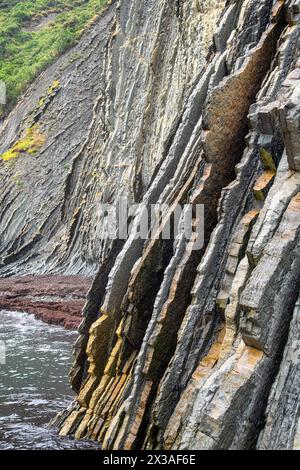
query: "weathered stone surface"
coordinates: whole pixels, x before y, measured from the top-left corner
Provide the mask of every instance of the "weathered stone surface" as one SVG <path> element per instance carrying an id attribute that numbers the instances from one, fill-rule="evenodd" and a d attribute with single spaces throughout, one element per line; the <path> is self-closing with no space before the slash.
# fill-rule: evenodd
<path id="1" fill-rule="evenodd" d="M 279 110 L 279 116 L 281 124 L 290 169 L 296 171 L 300 170 L 300 146 L 299 142 L 300 124 L 300 86 L 299 82 L 300 76 L 300 63 L 298 63 L 298 68 L 295 69 L 285 84 L 284 84 L 287 89 L 285 98 L 287 102 L 285 106 L 283 105 Z"/>
<path id="2" fill-rule="evenodd" d="M 12 278 L 6 278 L 0 279 L 0 309 L 11 311 L 23 311 L 33 314 L 38 318 L 50 324 L 57 324 L 69 329 L 77 329 L 81 321 L 81 314 L 85 301 L 86 295 L 93 279 L 81 276 L 56 276 L 52 275 L 44 276 L 28 276 L 16 276 Z"/>
<path id="3" fill-rule="evenodd" d="M 149 243 L 127 281 L 121 266 L 139 257 L 143 247 L 131 241 L 126 242 L 109 277 L 107 291 L 102 308 L 106 316 L 117 319 L 118 328 L 117 341 L 113 341 L 105 373 L 91 398 L 81 436 L 97 437 L 106 448 L 131 448 L 136 445 L 151 448 L 247 448 L 255 446 L 281 349 L 285 341 L 299 282 L 299 251 L 298 174 L 289 172 L 286 154 L 286 131 L 276 106 L 294 72 L 283 82 L 293 67 L 298 35 L 298 26 L 283 31 L 284 2 L 277 2 L 272 11 L 269 26 L 267 2 L 249 2 L 229 6 L 214 37 L 216 53 L 211 59 L 198 86 L 199 92 L 208 94 L 206 100 L 201 99 L 203 118 L 193 125 L 201 140 L 192 136 L 180 160 L 180 168 L 160 196 L 160 201 L 174 201 L 187 179 L 182 169 L 189 168 L 188 163 L 194 161 L 199 175 L 190 192 L 190 201 L 206 202 L 206 241 L 210 244 L 200 253 L 193 253 L 183 239 L 178 243 L 172 256 L 168 255 L 165 274 L 156 287 L 148 277 L 160 267 L 163 248 L 158 242 Z M 123 390 L 119 385 L 117 402 L 112 399 L 110 411 L 100 412 L 95 433 L 90 432 L 98 404 L 113 392 L 116 383 L 121 384 L 122 366 L 130 356 L 136 357 Z M 247 131 L 246 116 L 266 73 L 267 77 L 251 110 L 251 130 L 245 147 L 244 138 Z M 117 300 L 119 278 L 130 283 L 125 298 Z M 276 59 L 267 74 L 275 42 L 283 30 Z M 145 202 L 159 186 L 156 178 L 145 197 Z M 254 24 L 249 19 L 257 7 L 260 14 L 258 23 Z M 230 41 L 225 42 L 235 20 L 237 28 Z M 148 287 L 151 293 L 147 299 L 143 293 Z M 230 75 L 224 79 L 225 63 Z M 233 169 L 238 160 L 235 180 Z M 296 437 L 297 417 L 293 426 Z M 164 165 L 159 170 L 166 172 L 168 167 Z M 189 100 L 195 100 L 197 96 L 194 92 Z"/>
<path id="4" fill-rule="evenodd" d="M 290 327 L 289 335 L 282 360 L 281 365 L 271 391 L 266 412 L 266 423 L 264 429 L 261 433 L 258 443 L 258 449 L 284 449 L 291 448 L 299 449 L 299 385 L 300 376 L 299 372 L 300 362 L 300 341 L 299 334 L 300 330 L 299 326 L 300 316 L 300 299 L 298 298 L 295 307 Z"/>
<path id="5" fill-rule="evenodd" d="M 297 269 L 297 261 L 300 238 L 300 193 L 297 193 L 291 200 L 274 235 L 264 249 L 262 256 L 258 264 L 252 272 L 251 276 L 241 296 L 240 301 L 242 312 L 240 327 L 244 341 L 248 344 L 265 351 L 268 355 L 272 355 L 272 348 L 274 344 L 273 334 L 278 334 L 278 329 L 275 324 L 282 319 L 276 317 L 274 310 L 274 295 L 280 296 L 281 289 L 289 289 L 289 298 L 285 299 L 286 307 L 286 311 L 290 311 L 290 306 L 295 304 L 295 295 L 297 295 L 297 285 L 300 278 Z M 272 328 L 266 327 L 272 321 Z M 296 272 L 292 272 L 294 264 Z M 285 285 L 290 279 L 290 285 Z"/>
<path id="6" fill-rule="evenodd" d="M 71 274 L 94 274 L 111 249 L 111 241 L 102 236 L 106 220 L 99 207 L 100 203 L 116 203 L 119 197 L 127 195 L 130 203 L 137 202 L 145 192 L 157 167 L 162 163 L 172 140 L 172 129 L 176 127 L 184 110 L 184 104 L 205 64 L 205 57 L 215 29 L 216 20 L 226 0 L 207 0 L 199 10 L 198 2 L 171 2 L 167 0 L 147 0 L 146 4 L 135 0 L 124 0 L 120 2 L 114 1 L 93 28 L 75 48 L 62 57 L 29 88 L 25 96 L 2 127 L 0 137 L 0 154 L 8 149 L 16 139 L 35 120 L 47 138 L 44 147 L 36 157 L 24 156 L 7 164 L 0 161 L 1 182 L 0 273 L 19 274 L 35 272 L 42 273 L 50 271 Z M 53 80 L 58 81 L 61 87 L 42 113 L 38 102 L 46 97 Z M 188 138 L 188 130 L 177 151 L 182 152 Z"/>
<path id="7" fill-rule="evenodd" d="M 85 305 L 70 378 L 78 396 L 72 406 L 54 420 L 60 434 L 99 440 L 103 449 L 201 449 L 296 448 L 300 446 L 299 403 L 296 389 L 299 384 L 298 330 L 300 265 L 299 81 L 299 1 L 256 0 L 218 1 L 125 0 L 114 2 L 77 48 L 85 56 L 59 73 L 60 88 L 42 112 L 29 108 L 33 97 L 37 99 L 72 51 L 62 58 L 34 84 L 5 123 L 0 138 L 5 151 L 30 119 L 36 119 L 49 137 L 36 161 L 26 160 L 24 165 L 4 169 L 0 232 L 3 275 L 21 272 L 95 274 Z M 142 201 L 147 208 L 158 202 L 170 206 L 156 234 L 160 235 L 176 204 L 204 204 L 203 248 L 194 251 L 195 237 L 187 241 L 182 233 L 176 240 L 153 239 L 143 240 L 137 237 L 143 210 L 138 210 L 126 240 L 111 240 L 102 236 L 107 220 L 98 210 L 98 202 L 116 203 L 123 194 L 132 202 Z M 13 188 L 11 172 L 21 169 L 28 176 L 28 188 L 36 187 L 36 204 L 28 190 L 21 195 Z M 61 171 L 48 172 L 52 153 L 51 164 Z M 83 118 L 77 139 L 78 116 Z M 65 163 L 71 165 L 66 173 L 61 166 Z M 50 134 L 61 125 L 61 134 Z M 49 201 L 41 205 L 49 191 Z"/>

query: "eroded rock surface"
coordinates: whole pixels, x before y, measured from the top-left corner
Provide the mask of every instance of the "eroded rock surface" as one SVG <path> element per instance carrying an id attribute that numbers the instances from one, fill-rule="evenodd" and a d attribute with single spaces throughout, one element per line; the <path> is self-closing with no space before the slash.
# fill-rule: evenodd
<path id="1" fill-rule="evenodd" d="M 95 274 L 83 312 L 70 380 L 78 395 L 72 407 L 57 417 L 54 423 L 61 434 L 98 440 L 104 449 L 197 449 L 298 448 L 300 432 L 297 388 L 299 383 L 299 343 L 300 217 L 299 128 L 299 1 L 250 0 L 225 1 L 115 0 L 74 51 L 83 55 L 71 62 L 72 50 L 35 82 L 7 121 L 0 137 L 5 152 L 33 119 L 48 140 L 36 157 L 22 156 L 9 168 L 2 163 L 1 224 L 2 275 L 19 272 Z M 125 194 L 131 202 L 143 202 L 148 209 L 153 203 L 204 205 L 204 243 L 202 249 L 194 250 L 194 239 L 186 240 L 183 234 L 174 241 L 158 237 L 145 241 L 136 236 L 143 213 L 138 211 L 126 240 L 109 240 L 103 235 L 106 219 L 98 210 L 98 202 L 116 202 Z M 16 189 L 13 177 L 17 170 L 26 178 L 24 192 Z M 171 217 L 171 209 L 164 217 L 158 235 Z M 51 88 L 54 75 L 60 85 Z M 31 108 L 36 99 L 41 107 Z"/>
<path id="2" fill-rule="evenodd" d="M 0 309 L 8 311 L 23 311 L 35 315 L 35 317 L 51 324 L 61 325 L 68 329 L 77 329 L 81 321 L 81 314 L 92 279 L 81 276 L 57 276 L 53 275 L 37 276 L 28 276 L 15 276 L 11 278 L 0 279 Z"/>

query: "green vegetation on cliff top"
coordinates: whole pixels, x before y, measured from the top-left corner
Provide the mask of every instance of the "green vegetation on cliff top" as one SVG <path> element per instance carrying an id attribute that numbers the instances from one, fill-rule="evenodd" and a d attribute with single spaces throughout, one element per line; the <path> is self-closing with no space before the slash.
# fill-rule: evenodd
<path id="1" fill-rule="evenodd" d="M 5 82 L 7 89 L 7 104 L 5 108 L 0 106 L 0 115 L 8 112 L 16 102 L 18 97 L 41 70 L 51 63 L 63 52 L 77 41 L 86 27 L 102 9 L 107 0 L 25 0 L 18 1 L 14 0 L 1 0 L 0 5 L 0 81 Z"/>

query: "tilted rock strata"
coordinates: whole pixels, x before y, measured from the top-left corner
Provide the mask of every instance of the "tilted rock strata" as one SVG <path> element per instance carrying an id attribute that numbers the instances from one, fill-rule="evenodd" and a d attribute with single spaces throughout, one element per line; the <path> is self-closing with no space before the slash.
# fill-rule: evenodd
<path id="1" fill-rule="evenodd" d="M 185 101 L 203 68 L 217 18 L 225 0 L 209 0 L 200 7 L 198 2 L 171 2 L 167 0 L 149 0 L 145 3 L 138 0 L 114 0 L 96 23 L 75 48 L 64 55 L 35 81 L 0 130 L 0 155 L 10 149 L 35 123 L 46 140 L 42 148 L 35 156 L 24 154 L 7 162 L 0 161 L 1 194 L 0 199 L 0 275 L 40 273 L 93 274 L 113 249 L 111 240 L 104 236 L 106 223 L 105 215 L 100 208 L 101 203 L 117 203 L 120 196 L 127 196 L 129 204 L 139 202 L 158 167 L 164 160 L 172 140 L 171 135 L 179 124 Z M 186 142 L 182 142 L 178 152 L 182 150 Z"/>
<path id="2" fill-rule="evenodd" d="M 78 141 L 81 145 L 70 151 L 71 167 L 69 173 L 62 172 L 60 196 L 53 190 L 58 206 L 54 231 L 38 238 L 29 219 L 28 226 L 35 237 L 28 239 L 20 218 L 14 233 L 9 229 L 14 219 L 15 203 L 10 200 L 4 220 L 4 257 L 2 272 L 10 274 L 18 267 L 26 272 L 39 263 L 39 272 L 96 272 L 84 309 L 70 378 L 78 396 L 72 406 L 53 421 L 61 434 L 98 440 L 104 449 L 206 449 L 299 448 L 299 414 L 296 388 L 299 381 L 298 329 L 300 264 L 299 84 L 299 1 L 265 0 L 212 1 L 124 0 L 113 3 L 85 40 L 93 39 L 97 45 L 75 70 L 62 73 L 63 88 L 51 99 L 38 121 L 47 123 L 51 109 L 73 86 L 77 97 L 76 80 L 86 80 L 86 90 L 93 90 L 93 79 L 102 78 L 96 94 L 89 93 L 89 115 Z M 186 240 L 182 233 L 177 239 L 165 240 L 158 236 L 145 242 L 137 237 L 142 211 L 138 211 L 126 241 L 101 238 L 106 221 L 97 211 L 98 202 L 116 202 L 125 193 L 132 202 L 142 201 L 148 208 L 156 202 L 167 204 L 170 209 L 158 229 L 159 236 L 177 204 L 204 204 L 204 246 L 194 251 L 194 240 Z M 49 220 L 49 212 L 42 210 L 42 216 Z M 91 171 L 98 173 L 95 179 L 89 177 Z"/>
<path id="3" fill-rule="evenodd" d="M 283 449 L 291 448 L 299 450 L 300 446 L 299 406 L 299 333 L 300 305 L 299 298 L 296 302 L 290 327 L 289 337 L 285 349 L 279 372 L 273 385 L 271 391 L 266 416 L 266 424 L 260 435 L 258 443 L 258 449 Z"/>

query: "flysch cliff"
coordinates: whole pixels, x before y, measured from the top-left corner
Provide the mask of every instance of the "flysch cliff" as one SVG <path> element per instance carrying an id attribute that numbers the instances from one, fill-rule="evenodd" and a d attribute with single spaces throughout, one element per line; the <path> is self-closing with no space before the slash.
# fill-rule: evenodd
<path id="1" fill-rule="evenodd" d="M 53 421 L 60 434 L 99 440 L 103 449 L 287 449 L 300 447 L 299 393 L 300 371 L 299 292 L 300 270 L 300 82 L 299 41 L 300 2 L 296 0 L 199 1 L 195 0 L 121 0 L 112 2 L 80 43 L 38 78 L 3 125 L 0 136 L 0 154 L 16 153 L 29 138 L 34 151 L 0 162 L 1 192 L 0 211 L 1 275 L 94 275 L 85 306 L 70 379 L 77 394 L 74 404 Z M 147 207 L 158 202 L 173 207 L 177 204 L 204 204 L 204 247 L 199 251 L 183 236 L 175 240 L 151 239 L 146 241 L 136 237 L 143 213 L 137 214 L 127 240 L 110 240 L 104 237 L 105 217 L 98 209 L 100 202 L 115 203 L 126 194 L 131 202 L 143 202 Z"/>

